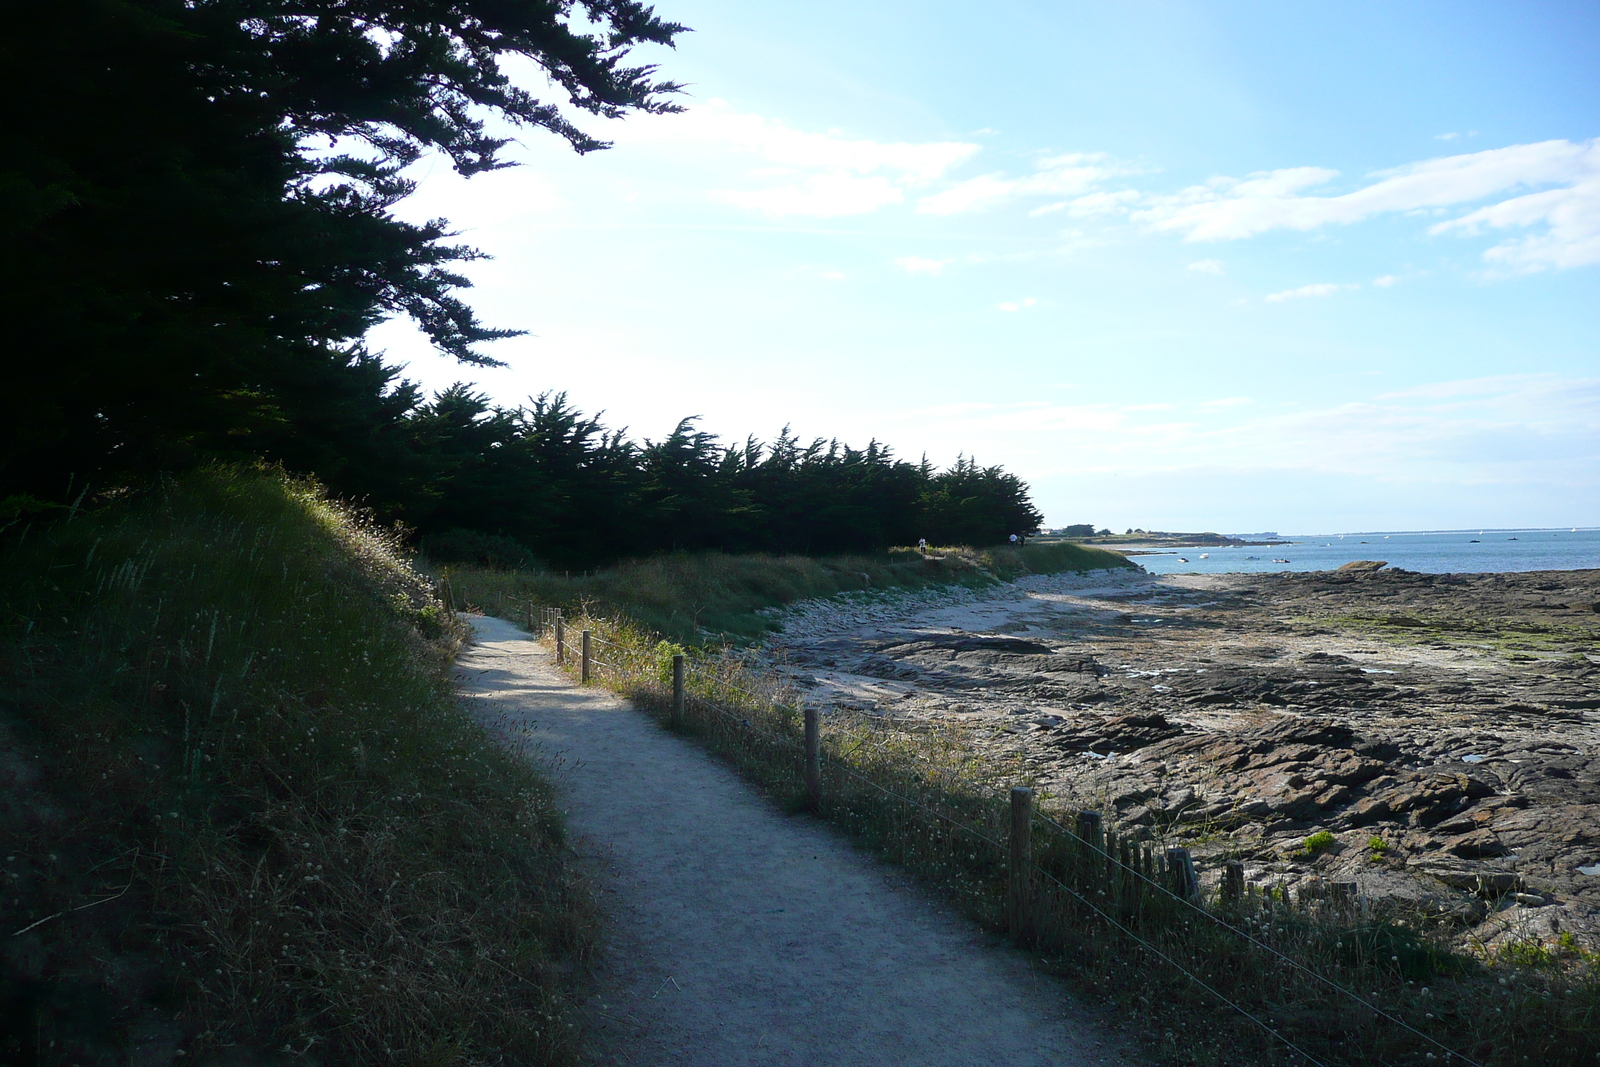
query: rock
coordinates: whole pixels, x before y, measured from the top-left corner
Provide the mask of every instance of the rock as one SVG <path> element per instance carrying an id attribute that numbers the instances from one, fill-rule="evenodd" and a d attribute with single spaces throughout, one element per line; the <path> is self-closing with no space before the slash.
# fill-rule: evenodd
<path id="1" fill-rule="evenodd" d="M 1349 562 L 1336 568 L 1336 572 L 1376 572 L 1387 566 L 1387 561 L 1359 560 Z"/>
<path id="2" fill-rule="evenodd" d="M 1051 744 L 1069 751 L 1093 751 L 1101 754 L 1132 751 L 1183 734 L 1183 727 L 1172 724 L 1161 714 L 1134 714 L 1114 717 L 1094 724 L 1086 724 L 1072 730 L 1060 729 L 1051 736 Z"/>
<path id="3" fill-rule="evenodd" d="M 1511 850 L 1489 829 L 1477 829 L 1449 839 L 1444 844 L 1445 850 L 1463 858 L 1478 859 L 1507 855 Z"/>

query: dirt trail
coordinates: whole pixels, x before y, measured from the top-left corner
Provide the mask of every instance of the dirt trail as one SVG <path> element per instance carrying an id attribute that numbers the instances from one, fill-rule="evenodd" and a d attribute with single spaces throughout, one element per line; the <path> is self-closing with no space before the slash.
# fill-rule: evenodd
<path id="1" fill-rule="evenodd" d="M 576 688 L 523 631 L 499 619 L 473 618 L 477 641 L 460 657 L 460 684 L 480 716 L 508 741 L 533 740 L 562 790 L 575 847 L 594 862 L 604 885 L 609 922 L 599 990 L 591 1007 L 595 1063 L 729 1065 L 1044 1067 L 1131 1063 L 1127 1051 L 1022 955 L 982 933 L 816 822 L 780 813 L 723 764 L 603 691 Z"/>

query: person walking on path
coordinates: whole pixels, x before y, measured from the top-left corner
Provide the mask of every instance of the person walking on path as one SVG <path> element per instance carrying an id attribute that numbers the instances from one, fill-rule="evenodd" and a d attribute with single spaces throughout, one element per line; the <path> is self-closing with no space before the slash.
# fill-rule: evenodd
<path id="1" fill-rule="evenodd" d="M 1009 948 L 911 886 L 904 874 L 870 859 L 816 820 L 787 815 L 741 780 L 728 766 L 603 690 L 576 687 L 528 635 L 501 619 L 472 618 L 476 641 L 458 660 L 459 685 L 473 712 L 508 746 L 534 744 L 539 759 L 555 771 L 572 844 L 590 863 L 607 918 L 597 988 L 587 1007 L 592 1063 L 649 1065 L 827 1067 L 1128 1067 L 1119 1046 L 1058 983 L 1035 970 L 1023 952 Z"/>

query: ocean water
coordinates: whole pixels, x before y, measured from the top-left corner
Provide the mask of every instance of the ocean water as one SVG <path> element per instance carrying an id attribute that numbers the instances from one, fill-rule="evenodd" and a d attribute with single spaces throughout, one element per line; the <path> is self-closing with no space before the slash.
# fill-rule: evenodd
<path id="1" fill-rule="evenodd" d="M 1600 528 L 1534 529 L 1353 533 L 1338 535 L 1284 535 L 1289 544 L 1225 548 L 1207 547 L 1169 550 L 1131 557 L 1151 573 L 1241 573 L 1331 570 L 1354 560 L 1383 560 L 1393 567 L 1428 573 L 1477 573 L 1600 568 Z"/>

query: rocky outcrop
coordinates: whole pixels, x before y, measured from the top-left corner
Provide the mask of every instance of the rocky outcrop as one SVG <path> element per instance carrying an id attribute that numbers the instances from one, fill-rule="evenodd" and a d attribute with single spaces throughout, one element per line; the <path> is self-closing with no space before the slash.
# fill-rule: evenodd
<path id="1" fill-rule="evenodd" d="M 1600 936 L 1600 650 L 1600 571 L 1507 575 L 1428 575 L 1367 561 L 1331 573 L 1168 577 L 1081 598 L 1056 592 L 893 616 L 788 646 L 788 654 L 828 686 L 875 678 L 892 692 L 850 705 L 892 709 L 897 717 L 962 716 L 982 749 L 1023 763 L 1041 787 L 1101 807 L 1111 825 L 1190 840 L 1198 857 L 1243 856 L 1256 880 L 1291 883 L 1312 876 L 1357 878 L 1373 896 L 1475 925 L 1510 907 L 1557 916 L 1540 920 Z M 1336 846 L 1307 855 L 1302 842 L 1318 829 L 1334 834 Z"/>

